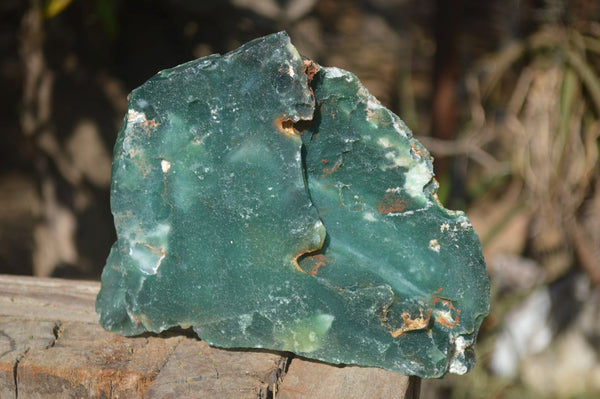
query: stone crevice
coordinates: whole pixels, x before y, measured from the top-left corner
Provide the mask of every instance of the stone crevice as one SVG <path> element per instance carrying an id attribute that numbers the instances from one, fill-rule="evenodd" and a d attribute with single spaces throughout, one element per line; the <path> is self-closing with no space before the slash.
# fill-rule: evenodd
<path id="1" fill-rule="evenodd" d="M 276 399 L 279 388 L 283 383 L 285 377 L 293 360 L 293 356 L 291 354 L 288 356 L 282 356 L 279 360 L 276 368 L 272 374 L 268 386 L 267 391 L 261 394 L 260 399 Z"/>
<path id="2" fill-rule="evenodd" d="M 53 335 L 54 337 L 52 341 L 45 347 L 45 349 L 49 349 L 55 346 L 58 340 L 59 340 L 62 333 L 62 322 L 58 321 L 56 321 L 52 330 Z"/>
<path id="3" fill-rule="evenodd" d="M 303 141 L 300 151 L 301 151 L 300 163 L 305 191 L 309 201 L 316 211 L 326 231 L 326 235 L 321 246 L 315 250 L 301 254 L 297 257 L 296 262 L 299 269 L 303 270 L 300 264 L 301 260 L 317 255 L 322 254 L 326 247 L 329 240 L 328 233 L 319 209 L 316 205 L 312 197 L 308 177 L 307 164 L 306 164 L 308 148 L 304 143 L 306 132 L 310 130 L 316 131 L 315 123 L 317 123 L 315 117 L 319 110 L 319 105 L 315 102 L 312 108 L 313 112 L 310 118 L 304 119 L 294 122 L 290 125 L 290 129 L 297 135 L 301 137 Z M 320 67 L 310 59 L 304 57 L 303 61 L 306 67 L 305 72 L 307 79 L 307 88 L 314 99 L 314 94 L 312 84 L 315 74 L 319 71 Z M 309 140 L 312 136 L 311 133 Z"/>
<path id="4" fill-rule="evenodd" d="M 19 391 L 18 374 L 19 365 L 21 362 L 26 356 L 30 349 L 31 348 L 27 348 L 15 361 L 14 365 L 13 366 L 13 375 L 15 390 L 15 399 L 18 399 L 19 395 Z"/>

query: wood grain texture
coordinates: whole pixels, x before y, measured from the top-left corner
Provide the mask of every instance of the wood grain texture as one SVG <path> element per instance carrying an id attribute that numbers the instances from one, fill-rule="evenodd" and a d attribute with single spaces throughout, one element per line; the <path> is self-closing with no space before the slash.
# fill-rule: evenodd
<path id="1" fill-rule="evenodd" d="M 405 398 L 418 396 L 408 394 L 410 378 L 375 368 L 339 367 L 295 358 L 291 359 L 278 352 L 243 350 L 228 350 L 211 347 L 186 331 L 172 331 L 127 338 L 103 330 L 98 324 L 94 306 L 99 283 L 93 282 L 0 275 L 0 398 L 171 398 L 302 398 L 333 397 L 356 398 Z"/>
<path id="2" fill-rule="evenodd" d="M 291 362 L 288 372 L 279 387 L 277 398 L 282 399 L 343 398 L 351 397 L 362 398 L 391 398 L 402 399 L 406 397 L 409 382 L 407 377 L 391 372 L 375 368 L 359 367 L 337 367 L 322 363 L 312 362 L 301 359 L 295 359 Z"/>

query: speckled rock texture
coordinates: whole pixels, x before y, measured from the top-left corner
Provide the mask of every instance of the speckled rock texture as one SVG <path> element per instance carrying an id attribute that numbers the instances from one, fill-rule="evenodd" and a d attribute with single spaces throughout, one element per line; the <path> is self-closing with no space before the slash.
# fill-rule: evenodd
<path id="1" fill-rule="evenodd" d="M 479 241 L 464 213 L 446 210 L 437 201 L 430 154 L 412 135 L 402 121 L 373 98 L 353 74 L 340 69 L 323 67 L 301 57 L 283 31 L 251 42 L 228 54 L 209 56 L 163 71 L 132 92 L 127 113 L 115 147 L 112 175 L 112 206 L 118 238 L 105 265 L 97 306 L 103 328 L 125 335 L 162 331 L 175 326 L 190 327 L 210 345 L 232 348 L 262 348 L 284 351 L 327 362 L 382 367 L 402 374 L 432 377 L 468 372 L 475 362 L 472 349 L 480 324 L 489 311 L 489 283 Z"/>

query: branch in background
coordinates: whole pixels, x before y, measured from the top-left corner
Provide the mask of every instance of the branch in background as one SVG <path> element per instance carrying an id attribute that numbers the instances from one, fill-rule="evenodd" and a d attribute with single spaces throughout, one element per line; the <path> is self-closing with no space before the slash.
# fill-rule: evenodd
<path id="1" fill-rule="evenodd" d="M 472 136 L 465 139 L 453 140 L 443 140 L 425 136 L 421 136 L 417 139 L 435 155 L 447 157 L 448 156 L 465 156 L 471 158 L 471 159 L 487 169 L 496 169 L 500 167 L 501 163 L 488 153 L 481 148 L 486 142 L 474 141 Z"/>
<path id="2" fill-rule="evenodd" d="M 580 55 L 571 49 L 565 48 L 564 50 L 569 63 L 578 74 L 586 87 L 594 105 L 598 116 L 600 116 L 600 82 L 594 70 L 585 61 Z"/>
<path id="3" fill-rule="evenodd" d="M 600 248 L 595 247 L 587 232 L 577 221 L 573 221 L 568 228 L 574 239 L 574 244 L 577 255 L 581 265 L 588 275 L 595 286 L 600 286 Z"/>

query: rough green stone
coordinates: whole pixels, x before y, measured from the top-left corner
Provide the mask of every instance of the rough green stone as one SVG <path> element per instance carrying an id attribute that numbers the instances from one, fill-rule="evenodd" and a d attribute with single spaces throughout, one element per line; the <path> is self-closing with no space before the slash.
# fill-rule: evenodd
<path id="1" fill-rule="evenodd" d="M 383 107 L 351 73 L 335 68 L 324 68 L 302 59 L 284 32 L 255 40 L 224 56 L 212 55 L 163 71 L 131 93 L 128 111 L 115 146 L 112 183 L 112 206 L 118 238 L 107 260 L 97 304 L 101 324 L 107 329 L 125 335 L 162 331 L 174 326 L 192 327 L 203 340 L 219 347 L 258 348 L 287 351 L 328 362 L 380 367 L 406 374 L 437 378 L 447 372 L 464 373 L 473 367 L 472 347 L 480 325 L 489 308 L 489 284 L 478 238 L 464 213 L 446 210 L 436 201 L 431 158 L 398 117 Z"/>

